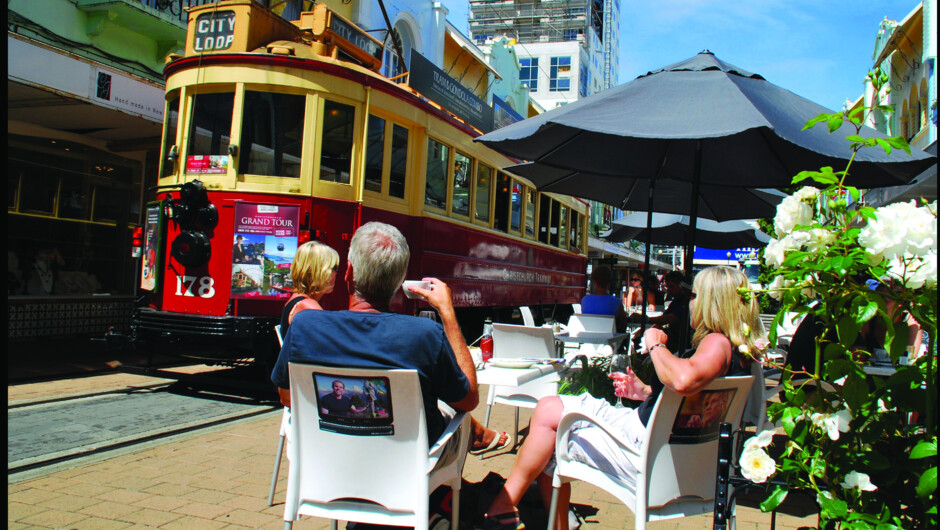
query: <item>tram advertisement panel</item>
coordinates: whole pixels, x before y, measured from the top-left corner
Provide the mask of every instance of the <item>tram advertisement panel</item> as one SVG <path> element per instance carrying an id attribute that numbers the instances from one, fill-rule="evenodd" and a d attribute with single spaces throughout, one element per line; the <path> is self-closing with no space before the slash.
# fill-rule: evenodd
<path id="1" fill-rule="evenodd" d="M 291 291 L 290 267 L 297 249 L 298 235 L 299 206 L 289 205 L 237 203 L 235 207 L 235 221 L 232 257 L 232 296 L 236 298 L 287 297 Z"/>
<path id="2" fill-rule="evenodd" d="M 162 252 L 162 218 L 163 202 L 151 202 L 146 207 L 144 232 L 143 237 L 142 262 L 140 284 L 140 289 L 156 292 L 158 285 L 158 275 L 161 269 L 158 265 Z"/>

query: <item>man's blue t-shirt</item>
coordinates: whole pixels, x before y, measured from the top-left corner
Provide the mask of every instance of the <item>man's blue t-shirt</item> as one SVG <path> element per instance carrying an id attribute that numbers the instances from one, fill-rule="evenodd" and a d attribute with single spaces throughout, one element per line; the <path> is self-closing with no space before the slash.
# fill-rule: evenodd
<path id="1" fill-rule="evenodd" d="M 391 313 L 377 313 L 346 311 L 303 311 L 296 314 L 285 338 L 283 346 L 271 376 L 272 382 L 280 388 L 289 388 L 288 361 L 344 367 L 392 369 L 413 369 L 417 371 L 421 387 L 427 421 L 429 441 L 432 445 L 446 428 L 446 423 L 438 408 L 437 399 L 451 404 L 465 398 L 469 392 L 469 381 L 459 367 L 450 344 L 441 325 L 428 319 Z"/>
<path id="2" fill-rule="evenodd" d="M 587 294 L 581 301 L 581 312 L 585 314 L 610 315 L 617 315 L 619 310 L 622 306 L 621 300 L 617 297 L 606 295 Z"/>

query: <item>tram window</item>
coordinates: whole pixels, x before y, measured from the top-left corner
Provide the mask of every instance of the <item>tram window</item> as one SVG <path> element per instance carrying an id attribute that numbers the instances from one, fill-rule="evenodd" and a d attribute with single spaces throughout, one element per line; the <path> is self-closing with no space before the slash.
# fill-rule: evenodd
<path id="1" fill-rule="evenodd" d="M 303 132 L 305 96 L 253 91 L 246 91 L 240 141 L 241 147 L 239 155 L 239 174 L 269 175 L 299 178 Z"/>
<path id="2" fill-rule="evenodd" d="M 193 104 L 193 113 L 189 133 L 189 142 L 187 148 L 187 156 L 211 156 L 224 157 L 227 163 L 227 149 L 230 142 L 230 137 L 234 100 L 234 93 L 230 92 L 222 93 L 195 94 Z M 196 166 L 197 172 L 207 172 L 205 166 Z M 187 165 L 187 172 L 193 166 Z"/>
<path id="3" fill-rule="evenodd" d="M 392 141 L 391 160 L 389 190 L 389 195 L 398 198 L 404 199 L 406 186 L 407 162 L 408 136 L 408 129 L 397 124 L 393 124 L 392 129 Z"/>
<path id="4" fill-rule="evenodd" d="M 524 235 L 530 237 L 534 237 L 535 233 L 535 208 L 536 192 L 531 189 L 526 189 L 525 212 L 525 231 Z"/>
<path id="5" fill-rule="evenodd" d="M 470 183 L 469 176 L 471 169 L 471 159 L 460 153 L 455 153 L 452 205 L 451 209 L 452 213 L 461 216 L 468 217 L 470 206 Z"/>
<path id="6" fill-rule="evenodd" d="M 163 156 L 162 160 L 163 166 L 163 176 L 169 176 L 174 174 L 175 165 L 174 162 L 167 159 L 171 149 L 176 143 L 179 120 L 179 109 L 180 99 L 178 92 L 167 101 L 166 112 L 167 116 L 163 140 Z"/>
<path id="7" fill-rule="evenodd" d="M 126 211 L 127 206 L 131 201 L 129 190 L 116 188 L 109 186 L 95 186 L 94 197 L 94 217 L 93 221 L 116 221 L 122 215 L 121 211 Z"/>
<path id="8" fill-rule="evenodd" d="M 553 200 L 551 203 L 551 221 L 552 223 L 549 227 L 549 244 L 553 246 L 558 246 L 558 221 L 560 218 L 560 212 L 561 206 L 558 202 Z"/>
<path id="9" fill-rule="evenodd" d="M 446 193 L 447 171 L 450 148 L 432 139 L 428 139 L 428 146 L 426 175 L 426 181 L 425 204 L 432 207 L 443 210 L 446 206 Z"/>
<path id="10" fill-rule="evenodd" d="M 492 185 L 492 179 L 493 169 L 478 163 L 477 172 L 475 198 L 475 219 L 485 222 L 489 222 L 490 214 L 490 193 Z"/>
<path id="11" fill-rule="evenodd" d="M 511 192 L 512 180 L 505 174 L 499 173 L 497 179 L 497 184 L 494 208 L 494 228 L 507 233 L 509 226 L 509 210 L 511 199 Z"/>
<path id="12" fill-rule="evenodd" d="M 568 248 L 567 234 L 568 224 L 568 208 L 565 206 L 560 206 L 560 212 L 559 223 L 558 230 L 559 228 L 558 246 L 563 249 Z"/>
<path id="13" fill-rule="evenodd" d="M 41 167 L 36 167 L 31 171 L 24 173 L 20 201 L 20 212 L 54 214 L 59 179 L 53 168 Z"/>
<path id="14" fill-rule="evenodd" d="M 571 226 L 569 231 L 570 247 L 572 251 L 580 252 L 582 245 L 583 216 L 579 213 L 572 211 L 571 220 Z"/>
<path id="15" fill-rule="evenodd" d="M 379 117 L 370 114 L 368 124 L 368 128 L 365 171 L 365 190 L 381 193 L 382 189 L 382 173 L 384 162 L 384 149 L 385 127 L 386 121 Z"/>
<path id="16" fill-rule="evenodd" d="M 320 164 L 320 180 L 349 184 L 350 176 L 352 155 L 355 108 L 351 106 L 327 100 L 324 105 L 324 109 Z"/>
<path id="17" fill-rule="evenodd" d="M 539 202 L 539 210 L 538 241 L 547 244 L 549 243 L 549 234 L 551 223 L 551 205 L 552 201 L 546 194 L 541 194 Z"/>
<path id="18" fill-rule="evenodd" d="M 511 186 L 511 204 L 510 227 L 510 232 L 520 234 L 521 218 L 523 193 L 525 188 L 516 181 L 512 181 Z"/>

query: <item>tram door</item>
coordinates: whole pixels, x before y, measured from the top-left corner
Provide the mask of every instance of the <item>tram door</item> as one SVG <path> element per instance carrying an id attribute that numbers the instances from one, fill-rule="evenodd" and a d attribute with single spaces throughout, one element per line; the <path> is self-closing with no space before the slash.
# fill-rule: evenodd
<path id="1" fill-rule="evenodd" d="M 337 273 L 333 292 L 324 297 L 323 302 L 324 309 L 331 310 L 343 310 L 348 309 L 349 299 L 345 278 L 348 251 L 351 238 L 358 225 L 358 204 L 354 202 L 331 200 L 314 200 L 311 210 L 310 228 L 312 237 L 336 250 L 340 258 L 339 268 Z"/>

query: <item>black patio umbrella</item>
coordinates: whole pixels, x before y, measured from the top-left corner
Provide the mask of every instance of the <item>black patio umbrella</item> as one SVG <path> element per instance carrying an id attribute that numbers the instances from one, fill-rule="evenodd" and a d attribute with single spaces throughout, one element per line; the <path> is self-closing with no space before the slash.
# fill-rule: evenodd
<path id="1" fill-rule="evenodd" d="M 629 82 L 478 137 L 478 141 L 503 154 L 523 160 L 600 175 L 652 179 L 650 200 L 657 180 L 682 180 L 692 182 L 692 197 L 698 196 L 700 185 L 772 188 L 791 186 L 792 177 L 802 171 L 828 166 L 840 171 L 852 154 L 845 136 L 856 133 L 846 125 L 831 135 L 824 125 L 802 131 L 805 122 L 830 110 L 766 81 L 763 77 L 721 61 L 707 50 L 690 59 L 656 70 Z M 855 157 L 847 183 L 861 188 L 903 184 L 934 163 L 937 158 L 914 149 L 911 154 L 895 151 L 889 157 L 882 149 L 862 149 Z M 687 245 L 686 275 L 691 272 L 691 255 L 699 202 L 692 199 L 689 208 L 692 228 Z M 858 134 L 864 138 L 885 136 L 867 126 Z M 585 191 L 593 185 L 583 180 L 579 187 Z"/>
<path id="2" fill-rule="evenodd" d="M 649 243 L 654 242 L 658 244 L 678 246 L 685 244 L 689 229 L 690 217 L 682 215 L 654 213 L 649 227 L 646 212 L 638 212 L 615 220 L 609 233 L 602 236 L 609 241 L 616 242 L 628 241 L 632 239 Z M 745 247 L 763 247 L 769 242 L 770 237 L 742 220 L 732 220 L 721 222 L 705 219 L 699 219 L 696 225 L 695 241 L 697 245 L 707 248 L 726 249 Z"/>
<path id="3" fill-rule="evenodd" d="M 649 211 L 668 214 L 685 214 L 689 212 L 693 185 L 688 181 L 658 181 L 651 206 L 648 199 L 651 179 L 602 175 L 557 168 L 538 163 L 525 163 L 506 167 L 506 171 L 527 179 L 540 190 L 574 196 L 597 201 L 628 211 Z M 698 190 L 698 217 L 718 221 L 771 217 L 775 215 L 777 206 L 788 195 L 774 189 L 770 189 L 701 185 Z M 687 241 L 683 240 L 675 245 L 684 245 Z"/>

